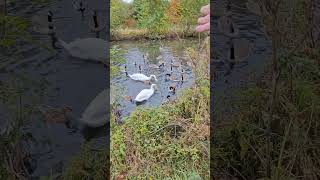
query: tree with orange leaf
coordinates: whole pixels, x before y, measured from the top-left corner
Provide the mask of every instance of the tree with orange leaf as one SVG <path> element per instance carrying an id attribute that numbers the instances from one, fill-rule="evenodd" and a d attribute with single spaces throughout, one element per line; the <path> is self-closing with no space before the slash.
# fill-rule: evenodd
<path id="1" fill-rule="evenodd" d="M 170 1 L 169 7 L 166 12 L 166 16 L 168 17 L 170 23 L 175 24 L 176 24 L 180 23 L 181 19 L 181 7 L 180 0 L 171 0 L 171 3 Z"/>

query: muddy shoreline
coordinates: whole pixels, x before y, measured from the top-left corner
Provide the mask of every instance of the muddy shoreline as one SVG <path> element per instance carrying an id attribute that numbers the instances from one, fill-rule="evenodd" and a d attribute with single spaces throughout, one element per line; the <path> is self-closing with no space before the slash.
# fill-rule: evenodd
<path id="1" fill-rule="evenodd" d="M 135 35 L 131 35 L 125 36 L 127 35 L 122 35 L 121 33 L 117 34 L 117 32 L 113 32 L 111 31 L 110 43 L 111 42 L 124 41 L 143 40 L 176 40 L 180 39 L 197 38 L 203 38 L 209 35 L 207 34 L 209 33 L 201 33 L 201 34 L 194 32 L 189 32 L 183 33 L 181 32 L 177 33 L 173 31 L 168 32 L 160 35 L 158 36 L 152 35 L 148 33 L 147 34 L 149 35 L 139 35 L 141 34 Z"/>

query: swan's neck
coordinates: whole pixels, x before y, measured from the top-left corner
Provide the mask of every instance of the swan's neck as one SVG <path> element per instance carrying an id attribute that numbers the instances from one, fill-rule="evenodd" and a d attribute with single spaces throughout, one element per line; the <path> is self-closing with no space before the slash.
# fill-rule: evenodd
<path id="1" fill-rule="evenodd" d="M 228 1 L 227 2 L 226 10 L 229 11 L 231 10 L 231 3 L 232 2 Z"/>
<path id="2" fill-rule="evenodd" d="M 234 28 L 232 22 L 230 25 L 230 32 L 233 33 L 234 33 Z"/>
<path id="3" fill-rule="evenodd" d="M 83 5 L 82 0 L 79 4 L 80 8 L 79 8 L 82 13 L 85 9 L 85 7 Z"/>
<path id="4" fill-rule="evenodd" d="M 231 45 L 230 52 L 230 59 L 235 59 L 235 55 L 233 42 Z"/>
<path id="5" fill-rule="evenodd" d="M 98 23 L 97 16 L 95 13 L 93 16 L 94 24 L 95 28 L 98 28 L 99 27 Z"/>
<path id="6" fill-rule="evenodd" d="M 66 49 L 70 49 L 69 46 L 69 44 L 68 44 L 62 40 L 60 38 L 59 40 L 60 44 Z"/>
<path id="7" fill-rule="evenodd" d="M 51 23 L 52 21 L 52 15 L 50 14 L 48 14 L 48 22 Z"/>

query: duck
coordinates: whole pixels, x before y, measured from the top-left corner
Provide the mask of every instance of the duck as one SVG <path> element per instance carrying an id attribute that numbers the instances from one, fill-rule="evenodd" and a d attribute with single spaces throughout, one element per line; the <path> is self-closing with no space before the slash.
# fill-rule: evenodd
<path id="1" fill-rule="evenodd" d="M 116 108 L 115 108 L 113 109 L 112 110 L 112 114 L 114 114 L 115 118 L 115 122 L 119 124 L 123 123 L 122 122 L 121 117 L 122 113 L 120 109 Z"/>
<path id="2" fill-rule="evenodd" d="M 149 55 L 147 52 L 144 56 L 144 53 L 143 56 L 144 62 L 148 61 Z"/>
<path id="3" fill-rule="evenodd" d="M 179 67 L 182 66 L 182 62 L 178 63 L 180 62 L 174 62 L 171 58 L 171 66 L 175 67 Z"/>
<path id="4" fill-rule="evenodd" d="M 186 81 L 183 74 L 181 74 L 181 82 L 185 82 Z"/>
<path id="5" fill-rule="evenodd" d="M 77 0 L 79 1 L 74 1 L 73 4 L 74 9 L 76 9 L 76 10 L 81 12 L 82 16 L 84 16 L 84 12 L 86 9 L 87 4 L 82 1 L 84 0 Z"/>
<path id="6" fill-rule="evenodd" d="M 236 37 L 239 33 L 238 27 L 235 24 L 232 20 L 231 17 L 231 15 L 227 15 L 220 17 L 220 19 L 218 21 L 218 30 L 222 33 L 228 36 L 232 37 Z"/>
<path id="7" fill-rule="evenodd" d="M 150 88 L 151 89 L 144 89 L 136 96 L 135 101 L 138 102 L 142 102 L 148 100 L 154 93 L 156 86 L 156 84 L 152 84 Z"/>
<path id="8" fill-rule="evenodd" d="M 235 54 L 234 49 L 234 45 L 235 44 L 231 43 L 229 54 L 229 61 L 233 61 L 234 63 L 235 59 Z"/>
<path id="9" fill-rule="evenodd" d="M 170 69 L 170 74 L 174 73 L 173 72 L 173 66 L 171 64 Z"/>
<path id="10" fill-rule="evenodd" d="M 72 108 L 69 106 L 65 105 L 61 108 L 54 108 L 50 107 L 44 108 L 46 107 L 38 107 L 39 110 L 42 114 L 43 115 L 46 122 L 47 123 L 61 123 L 66 125 L 69 123 L 70 119 L 70 113 L 72 112 Z"/>
<path id="11" fill-rule="evenodd" d="M 149 68 L 154 69 L 160 69 L 161 67 L 161 66 L 154 64 L 149 64 Z"/>
<path id="12" fill-rule="evenodd" d="M 160 52 L 163 52 L 164 50 L 164 46 L 162 45 L 161 44 L 159 48 Z"/>
<path id="13" fill-rule="evenodd" d="M 132 79 L 138 81 L 143 81 L 141 82 L 149 81 L 153 79 L 156 81 L 157 81 L 157 79 L 155 75 L 150 75 L 149 77 L 143 74 L 139 73 L 137 73 L 130 75 L 131 74 L 127 75 Z"/>
<path id="14" fill-rule="evenodd" d="M 235 63 L 237 63 L 245 61 L 249 55 L 250 55 L 253 48 L 253 44 L 251 44 L 249 40 L 245 39 L 233 39 L 230 44 L 230 48 L 228 54 L 228 61 Z"/>
<path id="15" fill-rule="evenodd" d="M 162 103 L 163 104 L 165 104 L 171 101 L 171 98 L 170 100 L 171 96 L 169 95 L 167 95 L 166 98 Z"/>
<path id="16" fill-rule="evenodd" d="M 171 85 L 169 88 L 169 92 L 173 94 L 175 94 L 176 90 L 176 85 Z"/>
<path id="17" fill-rule="evenodd" d="M 89 127 L 95 128 L 104 126 L 110 120 L 106 117 L 108 117 L 109 111 L 107 107 L 109 106 L 109 99 L 108 101 L 109 93 L 109 89 L 105 89 L 99 93 L 89 104 L 83 112 L 79 120 L 81 122 L 85 125 Z"/>
<path id="18" fill-rule="evenodd" d="M 161 64 L 157 63 L 160 65 L 152 64 L 151 65 L 150 63 L 149 68 L 156 69 L 161 69 L 159 68 L 164 67 L 165 63 L 163 62 L 159 63 Z"/>
<path id="19" fill-rule="evenodd" d="M 167 73 L 166 76 L 166 80 L 175 81 L 179 81 L 176 76 L 172 75 L 172 72 L 171 74 Z"/>
<path id="20" fill-rule="evenodd" d="M 183 74 L 186 72 L 184 70 L 181 66 L 180 71 L 180 73 Z"/>
<path id="21" fill-rule="evenodd" d="M 158 64 L 164 66 L 166 64 L 165 61 L 161 60 L 160 61 L 159 59 Z"/>
<path id="22" fill-rule="evenodd" d="M 90 29 L 94 32 L 99 32 L 105 29 L 106 25 L 106 21 L 100 20 L 99 22 L 98 17 L 98 15 L 97 10 L 93 10 L 92 14 L 92 18 L 90 22 L 89 20 L 89 25 Z"/>
<path id="23" fill-rule="evenodd" d="M 127 73 L 127 65 L 124 65 L 124 66 L 121 71 L 121 72 L 126 73 Z"/>
<path id="24" fill-rule="evenodd" d="M 126 101 L 128 101 L 132 102 L 133 100 L 132 101 L 132 96 L 127 95 L 123 97 Z"/>
<path id="25" fill-rule="evenodd" d="M 48 11 L 47 16 L 38 16 L 40 15 L 33 16 L 31 20 L 33 28 L 33 31 L 38 33 L 45 34 L 50 34 L 54 33 L 55 29 L 53 22 L 53 15 L 52 11 Z"/>
<path id="26" fill-rule="evenodd" d="M 83 39 L 76 39 L 76 40 L 69 43 L 67 43 L 60 39 L 58 40 L 61 45 L 71 54 L 71 56 L 82 59 L 91 60 L 104 63 L 105 64 L 107 64 L 106 60 L 106 53 L 108 50 L 107 44 L 108 45 L 107 41 L 104 40 L 99 38 L 85 38 Z"/>
<path id="27" fill-rule="evenodd" d="M 166 74 L 165 75 L 165 81 L 167 81 L 171 80 L 171 75 L 172 74 L 168 73 Z"/>

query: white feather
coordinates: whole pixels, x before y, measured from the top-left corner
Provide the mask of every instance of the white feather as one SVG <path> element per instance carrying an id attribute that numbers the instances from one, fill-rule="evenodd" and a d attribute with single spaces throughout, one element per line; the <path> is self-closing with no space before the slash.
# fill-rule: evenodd
<path id="1" fill-rule="evenodd" d="M 109 94 L 109 90 L 106 89 L 101 92 L 92 100 L 88 106 L 82 114 L 80 119 L 79 120 L 83 123 L 90 127 L 100 127 L 105 125 L 109 120 L 107 117 L 108 113 L 109 99 L 108 101 Z"/>
<path id="2" fill-rule="evenodd" d="M 139 73 L 134 73 L 136 74 L 128 75 L 131 79 L 138 81 L 150 81 L 153 77 L 157 82 L 156 76 L 154 75 L 150 75 L 149 77 L 143 74 Z"/>
<path id="3" fill-rule="evenodd" d="M 150 89 L 144 89 L 136 96 L 135 101 L 137 102 L 141 102 L 147 100 L 154 94 L 155 88 L 156 85 L 154 84 L 152 84 Z"/>
<path id="4" fill-rule="evenodd" d="M 106 56 L 108 48 L 107 47 L 108 43 L 105 40 L 97 38 L 87 38 L 83 39 L 76 39 L 75 41 L 68 43 L 65 42 L 60 39 L 58 40 L 61 44 L 71 55 L 72 56 L 83 59 L 92 60 L 101 62 L 106 63 Z"/>

